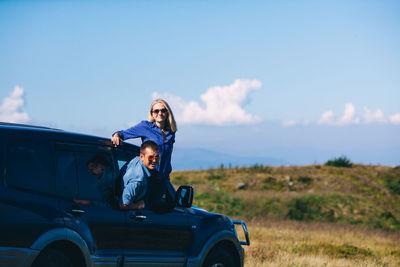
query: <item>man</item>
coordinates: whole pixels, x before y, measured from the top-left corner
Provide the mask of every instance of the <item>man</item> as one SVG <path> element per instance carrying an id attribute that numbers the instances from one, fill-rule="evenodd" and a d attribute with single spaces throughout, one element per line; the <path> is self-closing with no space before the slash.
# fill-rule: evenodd
<path id="1" fill-rule="evenodd" d="M 111 186 L 112 180 L 112 175 L 110 169 L 110 164 L 107 159 L 106 155 L 102 153 L 98 153 L 91 157 L 87 163 L 87 166 L 89 173 L 96 177 L 96 187 L 98 191 L 99 195 L 99 200 L 97 201 L 86 200 L 72 199 L 77 203 L 89 205 L 108 206 L 112 203 L 112 190 Z"/>
<path id="2" fill-rule="evenodd" d="M 125 173 L 122 180 L 123 184 L 122 189 L 122 204 L 120 205 L 121 209 L 142 209 L 145 205 L 144 201 L 148 188 L 148 180 L 156 171 L 156 167 L 158 163 L 159 159 L 159 154 L 158 145 L 154 142 L 150 140 L 142 143 L 140 150 L 140 155 L 136 157 L 129 162 Z"/>
<path id="3" fill-rule="evenodd" d="M 89 172 L 97 178 L 100 179 L 103 175 L 105 169 L 110 166 L 110 165 L 108 161 L 104 155 L 100 153 L 96 153 L 87 163 L 87 165 Z"/>

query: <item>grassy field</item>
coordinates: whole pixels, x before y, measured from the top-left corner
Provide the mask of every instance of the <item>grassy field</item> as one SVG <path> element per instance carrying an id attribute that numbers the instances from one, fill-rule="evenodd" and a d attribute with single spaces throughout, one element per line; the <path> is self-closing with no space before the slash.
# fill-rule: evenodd
<path id="1" fill-rule="evenodd" d="M 223 168 L 195 171 L 173 172 L 171 178 L 174 185 L 178 186 L 184 184 L 192 185 L 196 191 L 194 205 L 212 212 L 223 213 L 234 219 L 244 219 L 248 224 L 252 246 L 246 248 L 246 266 L 400 266 L 400 167 L 356 165 L 352 164 L 349 168 L 319 165 L 296 167 L 273 167 L 256 165 L 244 168 Z"/>
<path id="2" fill-rule="evenodd" d="M 251 242 L 251 246 L 245 248 L 245 266 L 361 266 L 400 266 L 400 234 L 379 230 L 373 230 L 355 226 L 351 226 L 334 223 L 309 223 L 290 221 L 282 221 L 280 222 L 253 222 L 249 224 L 249 229 Z"/>

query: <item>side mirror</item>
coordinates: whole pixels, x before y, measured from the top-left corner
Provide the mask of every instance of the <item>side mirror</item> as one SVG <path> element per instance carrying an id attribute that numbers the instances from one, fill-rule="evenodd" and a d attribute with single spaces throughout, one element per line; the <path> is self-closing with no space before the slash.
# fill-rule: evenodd
<path id="1" fill-rule="evenodd" d="M 186 185 L 181 185 L 176 192 L 176 198 L 175 196 L 176 201 L 176 205 L 180 207 L 188 208 L 192 206 L 193 199 L 194 195 L 194 191 L 193 187 Z"/>

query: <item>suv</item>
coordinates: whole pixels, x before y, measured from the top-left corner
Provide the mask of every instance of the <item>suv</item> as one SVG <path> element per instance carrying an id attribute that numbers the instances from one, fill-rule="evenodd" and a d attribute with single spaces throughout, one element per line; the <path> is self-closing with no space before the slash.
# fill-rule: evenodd
<path id="1" fill-rule="evenodd" d="M 120 210 L 118 206 L 120 194 L 120 171 L 126 163 L 139 154 L 138 146 L 125 143 L 115 148 L 108 139 L 42 127 L 5 123 L 0 124 L 0 266 L 206 266 L 243 266 L 244 254 L 242 245 L 250 245 L 246 224 L 241 221 L 232 221 L 226 216 L 209 212 L 192 206 L 194 189 L 189 186 L 182 186 L 176 191 L 171 184 L 164 196 L 164 200 L 175 204 L 166 211 L 161 212 L 148 209 L 136 210 Z M 95 176 L 88 163 L 94 157 L 100 155 L 107 163 L 102 175 Z M 243 230 L 246 241 L 238 241 L 235 224 Z"/>

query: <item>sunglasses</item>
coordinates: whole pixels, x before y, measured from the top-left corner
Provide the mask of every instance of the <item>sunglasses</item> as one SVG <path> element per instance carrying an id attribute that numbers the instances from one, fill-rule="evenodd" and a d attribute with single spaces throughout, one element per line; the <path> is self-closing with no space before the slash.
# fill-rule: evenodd
<path id="1" fill-rule="evenodd" d="M 149 155 L 148 158 L 149 161 L 154 161 L 154 160 L 158 161 L 159 160 L 159 156 L 157 155 L 158 156 Z"/>
<path id="2" fill-rule="evenodd" d="M 168 110 L 165 108 L 161 109 L 156 109 L 152 110 L 153 113 L 158 114 L 159 112 L 166 113 L 167 113 Z"/>

